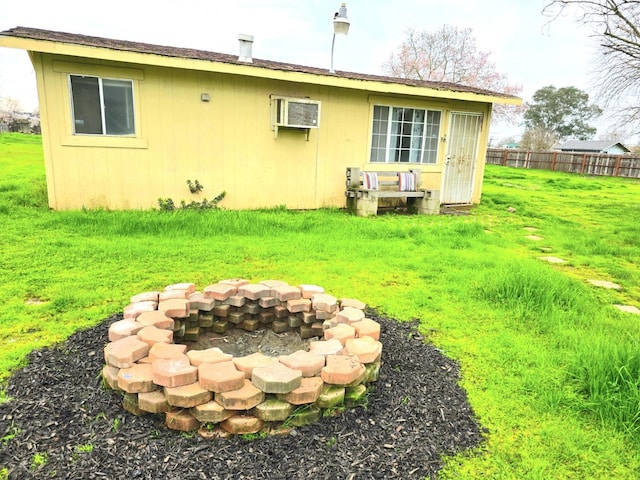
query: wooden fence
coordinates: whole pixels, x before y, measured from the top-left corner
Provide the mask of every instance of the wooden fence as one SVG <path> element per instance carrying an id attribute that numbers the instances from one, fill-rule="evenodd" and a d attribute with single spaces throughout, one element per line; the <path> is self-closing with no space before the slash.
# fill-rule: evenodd
<path id="1" fill-rule="evenodd" d="M 640 178 L 640 155 L 618 154 L 613 155 L 596 153 L 566 152 L 554 151 L 540 152 L 512 149 L 498 149 L 488 148 L 485 163 L 519 168 L 542 169 L 588 175 L 617 176 L 635 178 Z"/>

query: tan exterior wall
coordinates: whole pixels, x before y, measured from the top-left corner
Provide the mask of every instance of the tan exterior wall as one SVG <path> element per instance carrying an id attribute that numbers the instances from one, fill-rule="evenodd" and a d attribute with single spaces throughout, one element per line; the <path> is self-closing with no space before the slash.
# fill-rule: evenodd
<path id="1" fill-rule="evenodd" d="M 345 167 L 350 166 L 379 170 L 392 170 L 417 167 L 422 168 L 423 187 L 440 189 L 449 110 L 481 112 L 484 116 L 472 201 L 479 202 L 491 103 L 391 95 L 373 95 L 368 91 L 222 73 L 69 57 L 44 53 L 30 53 L 37 75 L 50 207 L 57 209 L 95 208 L 130 209 L 156 207 L 158 198 L 170 197 L 176 202 L 212 198 L 224 190 L 228 193 L 221 205 L 232 210 L 280 206 L 298 209 L 345 206 Z M 443 110 L 438 164 L 434 165 L 368 163 L 373 103 Z M 137 138 L 73 136 L 68 81 L 69 73 L 133 79 Z M 304 130 L 280 129 L 276 139 L 271 126 L 270 94 L 321 100 L 320 128 L 310 130 L 308 140 Z M 205 187 L 200 197 L 190 194 L 186 180 L 198 180 Z M 209 94 L 210 102 L 200 101 L 203 93 Z"/>

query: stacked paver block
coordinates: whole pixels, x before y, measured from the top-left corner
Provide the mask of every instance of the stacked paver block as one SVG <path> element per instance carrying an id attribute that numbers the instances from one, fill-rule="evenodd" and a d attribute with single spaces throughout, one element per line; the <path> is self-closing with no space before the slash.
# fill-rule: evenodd
<path id="1" fill-rule="evenodd" d="M 207 286 L 199 293 L 192 282 L 168 285 L 163 291 L 144 292 L 131 297 L 131 303 L 124 308 L 124 319 L 114 322 L 109 329 L 109 341 L 104 350 L 106 364 L 102 371 L 105 382 L 110 388 L 123 394 L 123 407 L 132 414 L 163 414 L 168 428 L 184 431 L 199 430 L 203 437 L 214 438 L 232 434 L 250 434 L 265 430 L 274 431 L 283 426 L 299 426 L 316 421 L 322 416 L 322 410 L 356 406 L 365 403 L 369 384 L 377 380 L 381 360 L 380 325 L 365 316 L 366 304 L 354 299 L 338 299 L 326 293 L 322 287 L 305 284 L 296 287 L 275 279 L 254 283 L 242 279 L 229 279 Z M 222 334 L 232 327 L 251 331 L 268 328 L 277 333 L 294 331 L 304 338 L 318 337 L 310 342 L 308 351 L 302 350 L 278 357 L 269 357 L 259 352 L 235 358 L 217 348 L 187 351 L 187 346 L 180 342 L 196 342 L 200 335 L 209 331 Z"/>

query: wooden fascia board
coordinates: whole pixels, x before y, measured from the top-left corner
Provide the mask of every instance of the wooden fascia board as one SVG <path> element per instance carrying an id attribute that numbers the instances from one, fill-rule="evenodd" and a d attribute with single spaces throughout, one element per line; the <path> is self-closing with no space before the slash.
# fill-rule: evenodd
<path id="1" fill-rule="evenodd" d="M 492 103 L 522 105 L 520 98 L 437 89 L 371 80 L 339 77 L 330 75 L 321 75 L 303 72 L 278 70 L 255 66 L 185 58 L 164 56 L 156 54 L 117 50 L 106 48 L 6 36 L 0 36 L 0 46 L 38 52 L 128 63 L 220 73 L 333 87 L 367 91 L 372 93 L 401 95 L 447 99 L 484 103 Z"/>

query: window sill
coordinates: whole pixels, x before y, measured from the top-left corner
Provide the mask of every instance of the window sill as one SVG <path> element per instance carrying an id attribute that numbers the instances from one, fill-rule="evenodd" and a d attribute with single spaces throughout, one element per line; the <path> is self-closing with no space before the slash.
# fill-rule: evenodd
<path id="1" fill-rule="evenodd" d="M 76 136 L 73 135 L 61 137 L 61 144 L 65 146 L 95 147 L 112 148 L 148 149 L 148 140 L 139 138 L 127 137 L 103 136 Z"/>

